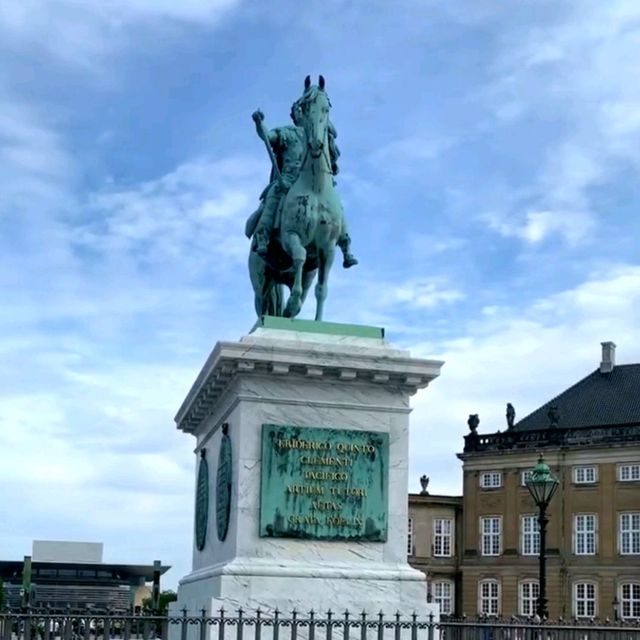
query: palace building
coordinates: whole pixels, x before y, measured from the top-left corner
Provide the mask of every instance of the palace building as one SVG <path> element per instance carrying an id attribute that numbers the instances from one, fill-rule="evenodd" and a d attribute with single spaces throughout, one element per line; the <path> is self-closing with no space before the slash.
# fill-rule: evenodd
<path id="1" fill-rule="evenodd" d="M 460 610 L 462 603 L 458 600 L 462 593 L 462 577 L 460 569 L 460 556 L 459 552 L 462 542 L 462 497 L 429 495 L 424 488 L 421 494 L 409 494 L 408 549 L 409 562 L 414 567 L 424 572 L 427 577 L 427 600 L 439 603 L 441 615 L 451 615 Z"/>
<path id="2" fill-rule="evenodd" d="M 524 483 L 541 453 L 560 483 L 550 504 L 547 534 L 547 594 L 550 618 L 640 619 L 640 364 L 615 365 L 615 344 L 602 343 L 602 361 L 596 370 L 506 430 L 485 434 L 476 433 L 477 422 L 470 418 L 470 432 L 465 438 L 464 451 L 457 455 L 463 464 L 463 497 L 409 495 L 411 563 L 426 572 L 433 598 L 441 602 L 442 612 L 457 615 L 533 616 L 538 595 L 538 558 L 540 542 L 537 519 L 538 510 Z"/>

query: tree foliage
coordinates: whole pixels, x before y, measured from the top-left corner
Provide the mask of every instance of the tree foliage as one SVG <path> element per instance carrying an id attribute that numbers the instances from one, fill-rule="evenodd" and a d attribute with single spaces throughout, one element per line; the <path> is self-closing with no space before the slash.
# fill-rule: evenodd
<path id="1" fill-rule="evenodd" d="M 177 600 L 177 594 L 171 590 L 163 590 L 159 596 L 159 603 L 158 614 L 165 614 L 168 608 L 169 603 Z M 142 605 L 143 611 L 150 614 L 153 610 L 152 598 L 148 597 L 143 600 Z"/>

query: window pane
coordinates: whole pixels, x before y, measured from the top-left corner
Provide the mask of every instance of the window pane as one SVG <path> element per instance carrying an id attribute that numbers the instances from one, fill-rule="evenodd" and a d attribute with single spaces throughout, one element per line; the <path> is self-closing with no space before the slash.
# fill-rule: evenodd
<path id="1" fill-rule="evenodd" d="M 596 585 L 593 583 L 578 583 L 574 585 L 574 605 L 575 615 L 578 617 L 594 617 L 596 610 Z"/>
<path id="2" fill-rule="evenodd" d="M 622 554 L 640 554 L 640 513 L 628 513 L 624 514 L 620 514 L 620 550 Z"/>
<path id="3" fill-rule="evenodd" d="M 537 516 L 529 515 L 527 516 L 522 516 L 521 521 L 522 531 L 521 535 L 522 545 L 522 555 L 535 555 L 539 554 L 540 544 L 539 526 Z"/>
<path id="4" fill-rule="evenodd" d="M 433 591 L 434 601 L 440 605 L 440 613 L 446 615 L 450 615 L 453 610 L 452 604 L 453 600 L 453 586 L 451 582 L 445 581 L 441 581 L 433 583 Z"/>
<path id="5" fill-rule="evenodd" d="M 496 581 L 490 580 L 492 581 L 484 581 L 480 583 L 480 613 L 490 615 L 498 615 L 500 610 L 499 601 L 499 583 Z"/>
<path id="6" fill-rule="evenodd" d="M 434 535 L 433 550 L 434 556 L 451 556 L 451 549 L 452 545 L 451 541 L 452 525 L 452 521 L 449 519 L 434 519 Z"/>
<path id="7" fill-rule="evenodd" d="M 538 582 L 530 581 L 528 582 L 520 583 L 520 615 L 528 616 L 532 616 L 536 613 L 537 605 L 537 601 L 539 594 L 539 586 Z"/>

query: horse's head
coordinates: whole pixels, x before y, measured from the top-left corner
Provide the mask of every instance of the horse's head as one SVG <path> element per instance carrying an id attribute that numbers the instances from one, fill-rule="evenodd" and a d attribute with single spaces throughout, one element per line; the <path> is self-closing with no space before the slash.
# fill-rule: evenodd
<path id="1" fill-rule="evenodd" d="M 309 151 L 314 158 L 319 158 L 328 148 L 329 115 L 331 104 L 328 96 L 325 91 L 325 82 L 323 76 L 319 76 L 318 85 L 312 85 L 308 75 L 305 80 L 305 90 L 302 97 L 293 105 L 292 116 L 297 125 L 304 127 Z"/>

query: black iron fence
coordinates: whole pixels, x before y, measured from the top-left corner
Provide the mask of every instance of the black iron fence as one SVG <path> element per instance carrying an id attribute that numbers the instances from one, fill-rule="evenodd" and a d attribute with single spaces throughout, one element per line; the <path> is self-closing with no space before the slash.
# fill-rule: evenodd
<path id="1" fill-rule="evenodd" d="M 249 615 L 240 609 L 231 615 L 221 609 L 216 616 L 206 615 L 206 610 L 195 616 L 184 610 L 180 616 L 164 616 L 77 612 L 52 613 L 45 611 L 30 610 L 26 613 L 0 612 L 0 640 L 640 640 L 640 621 L 571 621 L 539 622 L 517 619 L 506 620 L 490 619 L 449 619 L 438 621 L 432 616 L 428 617 L 360 613 L 356 614 L 327 612 L 321 615 L 312 611 L 304 615 L 294 612 L 285 616 L 276 610 L 268 613 L 258 610 Z"/>

